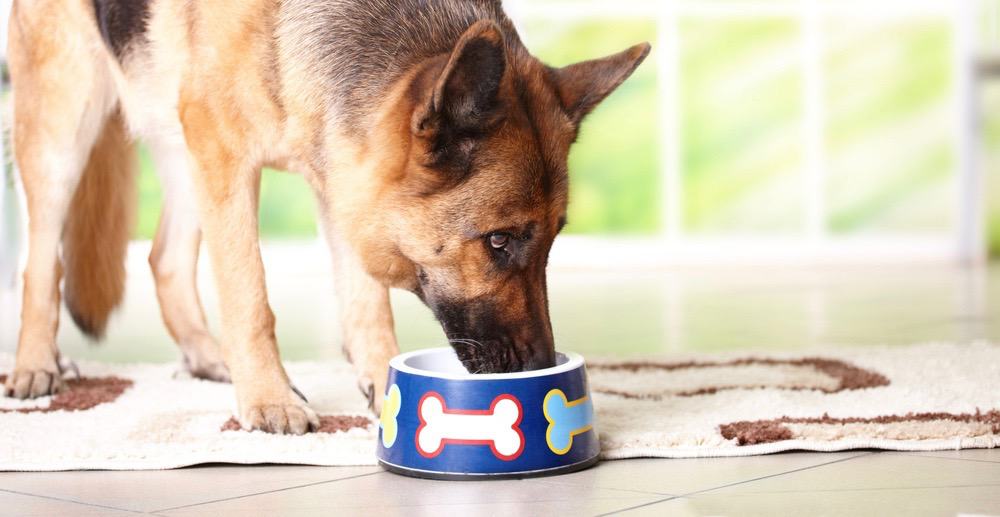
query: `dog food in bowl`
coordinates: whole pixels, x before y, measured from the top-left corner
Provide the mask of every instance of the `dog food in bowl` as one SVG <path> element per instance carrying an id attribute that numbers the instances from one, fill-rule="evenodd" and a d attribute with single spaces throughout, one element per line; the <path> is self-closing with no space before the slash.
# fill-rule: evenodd
<path id="1" fill-rule="evenodd" d="M 390 471 L 411 476 L 446 479 L 526 477 L 570 472 L 588 467 L 598 461 L 599 447 L 583 358 L 576 353 L 557 353 L 556 367 L 534 371 L 499 374 L 468 374 L 451 348 L 434 348 L 402 354 L 392 359 L 380 422 L 377 456 L 380 464 Z"/>

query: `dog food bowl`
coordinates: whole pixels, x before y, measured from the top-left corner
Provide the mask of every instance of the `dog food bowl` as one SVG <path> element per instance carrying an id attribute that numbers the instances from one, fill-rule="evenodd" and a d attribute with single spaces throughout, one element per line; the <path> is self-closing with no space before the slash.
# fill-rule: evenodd
<path id="1" fill-rule="evenodd" d="M 434 348 L 402 354 L 390 360 L 390 371 L 380 420 L 377 456 L 380 464 L 389 471 L 416 477 L 447 479 L 515 478 L 557 474 L 583 469 L 596 463 L 600 452 L 583 358 L 575 353 L 557 353 L 556 367 L 540 370 L 503 374 L 468 374 L 451 348 Z"/>

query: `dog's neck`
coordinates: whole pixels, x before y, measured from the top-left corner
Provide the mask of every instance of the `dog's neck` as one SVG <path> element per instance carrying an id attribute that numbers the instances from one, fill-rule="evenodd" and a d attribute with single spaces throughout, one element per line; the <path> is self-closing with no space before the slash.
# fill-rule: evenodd
<path id="1" fill-rule="evenodd" d="M 322 142 L 315 151 L 321 153 L 324 169 L 306 175 L 313 177 L 314 187 L 320 193 L 321 213 L 325 219 L 324 225 L 334 238 L 351 247 L 359 257 L 365 257 L 364 263 L 372 277 L 387 285 L 409 289 L 415 276 L 412 264 L 394 244 L 396 234 L 403 230 L 395 225 L 396 218 L 392 214 L 401 204 L 396 197 L 403 195 L 406 170 L 413 138 L 409 122 L 419 100 L 410 95 L 411 86 L 419 76 L 435 66 L 435 59 L 419 64 L 399 78 L 385 94 L 380 107 L 365 115 L 364 125 L 351 125 L 334 118 L 325 124 Z"/>

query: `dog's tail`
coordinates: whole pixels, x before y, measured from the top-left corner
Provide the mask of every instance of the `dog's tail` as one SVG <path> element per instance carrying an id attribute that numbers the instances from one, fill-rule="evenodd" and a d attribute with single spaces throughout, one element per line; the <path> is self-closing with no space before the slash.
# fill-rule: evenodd
<path id="1" fill-rule="evenodd" d="M 94 338 L 102 338 L 110 314 L 123 298 L 125 282 L 125 259 L 135 211 L 135 179 L 136 159 L 134 150 L 125 128 L 121 114 L 117 112 L 109 117 L 92 150 L 71 204 L 62 235 L 64 275 L 64 301 L 75 323 L 83 332 Z"/>

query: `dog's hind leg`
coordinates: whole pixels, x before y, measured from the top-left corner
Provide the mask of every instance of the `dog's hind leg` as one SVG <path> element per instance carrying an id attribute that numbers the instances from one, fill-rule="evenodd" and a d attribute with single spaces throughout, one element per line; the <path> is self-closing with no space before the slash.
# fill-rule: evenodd
<path id="1" fill-rule="evenodd" d="M 149 260 L 155 280 L 162 317 L 169 332 L 182 351 L 185 367 L 194 377 L 225 382 L 229 382 L 229 374 L 224 364 L 218 344 L 208 330 L 196 284 L 198 258 L 201 234 L 186 148 L 180 136 L 175 143 L 168 137 L 158 137 L 149 143 L 164 194 L 162 212 Z"/>
<path id="2" fill-rule="evenodd" d="M 363 394 L 368 398 L 369 406 L 376 413 L 380 412 L 386 387 L 389 360 L 399 352 L 394 330 L 393 318 L 388 289 L 369 275 L 354 251 L 345 241 L 336 237 L 328 228 L 327 233 L 333 255 L 335 271 L 334 280 L 337 292 L 344 351 L 358 375 L 358 385 Z"/>
<path id="3" fill-rule="evenodd" d="M 8 55 L 14 91 L 14 156 L 22 178 L 29 217 L 29 256 L 25 272 L 21 324 L 14 371 L 7 377 L 4 393 L 19 398 L 37 397 L 57 392 L 62 386 L 56 335 L 59 321 L 59 281 L 63 270 L 59 253 L 71 204 L 77 209 L 88 205 L 73 201 L 84 170 L 96 173 L 96 164 L 105 164 L 111 152 L 120 148 L 124 137 L 119 118 L 105 126 L 109 114 L 115 108 L 114 90 L 107 69 L 106 53 L 85 2 L 15 2 L 11 14 Z M 108 313 L 88 307 L 79 316 L 94 324 L 90 330 L 99 335 Z M 73 214 L 74 219 L 88 219 L 88 214 Z M 95 293 L 102 308 L 103 293 Z M 95 170 L 91 171 L 87 161 L 94 162 Z M 70 272 L 75 272 L 76 264 L 70 264 Z"/>

